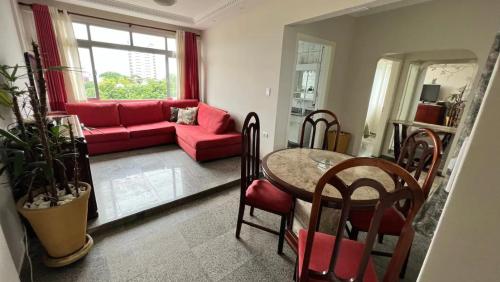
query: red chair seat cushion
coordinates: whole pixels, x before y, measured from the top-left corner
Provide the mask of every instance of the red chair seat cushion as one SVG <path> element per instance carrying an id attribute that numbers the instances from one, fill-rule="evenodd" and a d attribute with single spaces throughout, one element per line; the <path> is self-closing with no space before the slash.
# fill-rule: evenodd
<path id="1" fill-rule="evenodd" d="M 146 101 L 144 102 L 126 102 L 120 103 L 118 107 L 120 118 L 121 124 L 125 126 L 129 126 L 133 125 L 153 123 L 157 122 L 164 121 L 164 116 L 161 103 L 160 101 Z"/>
<path id="2" fill-rule="evenodd" d="M 251 184 L 246 191 L 246 203 L 257 208 L 264 210 L 278 213 L 283 214 L 290 212 L 292 205 L 292 199 L 290 195 L 280 190 L 268 181 L 264 180 L 254 180 Z"/>
<path id="3" fill-rule="evenodd" d="M 178 137 L 188 145 L 197 150 L 210 149 L 210 148 L 221 147 L 240 144 L 241 142 L 241 134 L 236 132 L 230 132 L 222 134 L 217 134 L 208 132 L 201 127 L 196 125 L 186 125 L 176 124 L 176 133 Z"/>
<path id="4" fill-rule="evenodd" d="M 337 277 L 347 280 L 356 276 L 359 264 L 363 254 L 364 244 L 360 242 L 347 239 L 343 239 L 335 268 L 335 273 Z M 319 272 L 327 271 L 329 266 L 335 241 L 335 236 L 330 235 L 319 232 L 315 232 L 309 265 L 309 269 Z M 298 264 L 299 276 L 302 272 L 302 268 L 307 237 L 307 230 L 303 229 L 299 230 L 298 243 Z M 378 281 L 372 259 L 370 256 L 363 280 L 365 282 L 371 282 Z M 308 281 L 316 281 L 311 279 Z"/>
<path id="5" fill-rule="evenodd" d="M 152 136 L 166 134 L 170 134 L 175 133 L 175 124 L 167 121 L 162 121 L 164 122 L 160 122 L 145 124 L 129 126 L 126 128 L 130 131 L 130 136 L 133 138 Z"/>
<path id="6" fill-rule="evenodd" d="M 109 127 L 120 126 L 120 120 L 118 110 L 118 105 L 113 102 L 101 102 L 97 103 L 89 102 L 84 103 L 67 103 L 65 107 L 68 114 L 77 115 L 79 118 L 80 122 L 89 127 Z"/>
<path id="7" fill-rule="evenodd" d="M 120 126 L 114 127 L 107 127 L 95 128 L 91 130 L 83 130 L 85 138 L 88 143 L 97 143 L 115 141 L 129 140 L 129 132 L 124 127 Z"/>
<path id="8" fill-rule="evenodd" d="M 387 209 L 383 216 L 378 232 L 379 234 L 383 234 L 399 236 L 403 227 L 405 223 L 405 219 L 395 208 Z M 367 232 L 369 229 L 371 220 L 373 215 L 373 211 L 351 211 L 350 216 L 350 221 L 352 226 L 361 231 Z"/>

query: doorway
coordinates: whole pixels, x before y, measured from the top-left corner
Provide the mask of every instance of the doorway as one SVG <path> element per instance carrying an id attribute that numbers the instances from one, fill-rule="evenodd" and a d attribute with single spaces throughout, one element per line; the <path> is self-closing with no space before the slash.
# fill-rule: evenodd
<path id="1" fill-rule="evenodd" d="M 440 171 L 446 170 L 450 161 L 447 155 L 455 142 L 455 134 L 458 130 L 458 126 L 470 100 L 469 96 L 477 71 L 477 61 L 473 59 L 454 59 L 452 60 L 420 60 L 409 62 L 406 68 L 406 74 L 399 84 L 403 87 L 399 91 L 401 99 L 394 107 L 392 116 L 395 121 L 406 124 L 411 131 L 417 128 L 429 128 L 437 132 L 441 138 L 443 149 L 443 160 Z M 386 132 L 382 154 L 391 158 L 394 153 L 394 134 L 392 129 Z"/>
<path id="2" fill-rule="evenodd" d="M 333 45 L 321 39 L 317 39 L 309 36 L 299 35 L 297 41 L 297 48 L 292 85 L 289 119 L 287 131 L 287 147 L 296 147 L 299 145 L 303 120 L 307 115 L 316 110 L 324 107 L 325 102 L 332 57 Z M 305 141 L 309 139 L 311 131 L 311 126 L 305 128 L 304 137 Z M 323 136 L 318 136 L 317 140 L 321 140 Z"/>
<path id="3" fill-rule="evenodd" d="M 432 62 L 418 62 L 410 64 L 402 100 L 398 111 L 397 120 L 411 121 L 444 126 L 457 127 L 465 106 L 465 102 L 467 101 L 477 69 L 477 63 L 469 61 L 459 62 L 434 61 Z M 462 106 L 454 117 L 449 117 L 449 111 L 455 106 Z M 425 111 L 424 110 L 431 107 L 436 108 L 433 112 Z M 433 114 L 434 112 L 440 113 L 442 114 Z"/>
<path id="4" fill-rule="evenodd" d="M 360 156 L 365 156 L 369 157 L 373 156 L 378 157 L 381 153 L 386 126 L 387 122 L 390 117 L 390 112 L 399 75 L 400 65 L 401 65 L 400 61 L 392 59 L 383 58 L 378 61 L 372 86 L 371 94 L 365 122 L 363 137 L 361 143 Z"/>

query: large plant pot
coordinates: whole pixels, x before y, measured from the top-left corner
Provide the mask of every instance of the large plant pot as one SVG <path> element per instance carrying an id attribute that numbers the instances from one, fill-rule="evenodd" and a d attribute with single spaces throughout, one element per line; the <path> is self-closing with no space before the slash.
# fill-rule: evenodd
<path id="1" fill-rule="evenodd" d="M 91 187 L 88 183 L 80 182 L 80 184 L 87 187 L 86 191 L 80 193 L 79 197 L 68 203 L 60 206 L 42 209 L 28 209 L 23 207 L 27 199 L 27 195 L 21 198 L 17 203 L 17 210 L 28 220 L 45 249 L 50 259 L 58 259 L 66 264 L 73 262 L 87 253 L 92 240 L 86 233 L 87 223 L 88 203 Z M 81 255 L 74 255 L 86 249 L 85 254 Z M 48 266 L 63 266 L 57 264 Z"/>

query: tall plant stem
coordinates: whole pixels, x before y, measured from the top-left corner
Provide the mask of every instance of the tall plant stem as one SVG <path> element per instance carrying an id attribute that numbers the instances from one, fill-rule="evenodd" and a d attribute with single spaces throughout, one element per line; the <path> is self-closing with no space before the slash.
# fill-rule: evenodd
<path id="1" fill-rule="evenodd" d="M 13 101 L 12 110 L 16 119 L 17 124 L 21 132 L 21 137 L 25 140 L 27 139 L 26 130 L 25 123 L 24 125 L 24 120 L 19 107 L 18 100 L 17 96 L 14 96 L 13 94 L 12 101 Z"/>
<path id="2" fill-rule="evenodd" d="M 30 102 L 33 111 L 33 115 L 35 119 L 35 123 L 38 130 L 39 134 L 40 141 L 43 148 L 43 156 L 47 164 L 46 167 L 46 173 L 49 177 L 48 176 L 49 188 L 49 193 L 51 196 L 51 205 L 56 205 L 58 200 L 57 190 L 56 188 L 54 176 L 54 161 L 52 156 L 48 139 L 47 125 L 46 121 L 42 116 L 40 103 L 38 99 L 36 91 L 33 87 L 29 87 L 28 92 L 29 90 Z"/>
<path id="3" fill-rule="evenodd" d="M 39 51 L 38 44 L 33 41 L 32 44 L 36 62 L 37 68 L 37 74 L 38 86 L 39 94 L 40 108 L 41 112 L 40 113 L 43 119 L 45 119 L 47 114 L 47 105 L 46 86 L 44 77 L 43 66 L 41 61 L 41 57 Z M 50 66 L 46 66 L 44 67 L 48 67 Z"/>
<path id="4" fill-rule="evenodd" d="M 73 124 L 71 122 L 69 117 L 68 120 L 68 126 L 70 138 L 71 143 L 73 147 L 73 152 L 75 152 L 75 154 L 73 158 L 74 166 L 74 182 L 75 194 L 77 198 L 79 195 L 78 185 L 79 179 L 79 172 L 78 161 L 76 153 L 77 151 L 76 144 L 76 140 L 74 136 L 73 128 Z"/>

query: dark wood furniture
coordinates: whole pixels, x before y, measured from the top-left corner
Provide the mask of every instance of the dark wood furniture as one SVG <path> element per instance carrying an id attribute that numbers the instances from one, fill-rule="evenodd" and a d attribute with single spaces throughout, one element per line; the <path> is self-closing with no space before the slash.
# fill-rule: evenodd
<path id="1" fill-rule="evenodd" d="M 252 112 L 246 116 L 242 130 L 241 181 L 241 188 L 240 201 L 236 231 L 236 238 L 240 237 L 241 227 L 243 223 L 256 228 L 275 234 L 279 236 L 278 247 L 278 254 L 282 254 L 285 232 L 285 227 L 292 210 L 292 201 L 291 196 L 280 190 L 266 180 L 260 179 L 260 126 L 259 119 L 256 113 Z M 279 232 L 243 219 L 246 205 L 250 206 L 250 215 L 253 216 L 254 212 L 254 208 L 260 209 L 281 216 L 281 222 Z"/>
<path id="2" fill-rule="evenodd" d="M 431 104 L 419 103 L 417 109 L 415 117 L 415 121 L 420 122 L 441 125 L 443 126 L 446 113 L 446 107 L 441 105 L 433 104 Z"/>
<path id="3" fill-rule="evenodd" d="M 90 184 L 92 188 L 88 204 L 88 220 L 94 219 L 98 217 L 98 209 L 96 200 L 95 195 L 95 188 L 93 184 L 91 171 L 90 164 L 89 154 L 87 144 L 78 117 L 75 115 L 64 115 L 51 113 L 48 117 L 59 123 L 63 123 L 67 124 L 69 122 L 73 128 L 74 135 L 77 141 L 78 160 L 79 176 L 80 181 L 86 182 Z M 73 171 L 67 171 L 68 175 L 71 179 L 73 176 Z"/>
<path id="4" fill-rule="evenodd" d="M 441 149 L 441 142 L 436 133 L 429 129 L 419 129 L 410 134 L 405 140 L 401 153 L 396 163 L 414 176 L 413 177 L 418 181 L 423 178 L 425 178 L 421 187 L 425 200 L 427 198 L 438 170 L 440 163 L 442 154 Z M 379 242 L 382 243 L 384 235 L 401 236 L 407 217 L 408 206 L 397 203 L 385 212 L 381 218 L 380 227 L 378 230 Z M 348 218 L 352 227 L 348 231 L 350 239 L 357 240 L 359 232 L 370 232 L 370 225 L 375 214 L 373 211 L 352 211 Z M 404 276 L 409 256 L 409 252 L 400 275 Z M 387 256 L 393 255 L 385 252 L 376 252 L 375 254 Z"/>
<path id="5" fill-rule="evenodd" d="M 79 154 L 78 158 L 79 162 L 80 178 L 81 180 L 90 184 L 92 188 L 89 199 L 88 208 L 88 220 L 94 219 L 98 217 L 98 209 L 95 194 L 95 187 L 93 184 L 91 171 L 90 164 L 89 153 L 87 143 L 84 137 L 82 136 L 77 138 L 78 142 L 77 145 L 77 149 Z"/>
<path id="6" fill-rule="evenodd" d="M 262 166 L 264 177 L 269 180 L 272 184 L 293 197 L 308 202 L 312 202 L 315 189 L 319 180 L 328 169 L 348 159 L 354 158 L 351 156 L 332 151 L 304 148 L 292 148 L 273 152 L 265 156 L 262 161 Z M 345 174 L 342 179 L 347 183 L 354 181 L 357 177 L 361 175 L 375 179 L 382 183 L 389 190 L 394 189 L 394 184 L 392 179 L 385 173 L 377 169 L 369 167 L 357 167 L 352 170 L 350 174 Z M 353 196 L 352 201 L 353 209 L 372 209 L 377 202 L 377 197 L 370 189 L 360 188 L 358 192 Z M 342 205 L 342 199 L 340 194 L 331 191 L 328 188 L 324 193 L 322 200 L 324 206 L 339 209 Z M 296 253 L 297 250 L 297 237 L 293 232 L 289 223 L 285 234 L 285 238 L 287 242 Z"/>
<path id="7" fill-rule="evenodd" d="M 410 122 L 399 120 L 391 120 L 394 127 L 393 141 L 394 157 L 394 161 L 398 160 L 400 153 L 403 141 L 407 138 L 408 132 L 411 128 L 427 128 L 432 130 L 440 137 L 442 145 L 442 151 L 445 152 L 457 130 L 456 127 L 442 126 L 424 123 L 418 122 Z"/>
<path id="8" fill-rule="evenodd" d="M 415 232 L 412 226 L 412 222 L 424 201 L 424 197 L 421 187 L 413 177 L 403 168 L 386 160 L 370 158 L 353 158 L 345 161 L 328 170 L 319 181 L 314 192 L 310 221 L 308 230 L 300 229 L 298 241 L 299 245 L 296 275 L 299 281 L 319 280 L 330 281 L 378 281 L 371 255 L 376 238 L 384 214 L 395 205 L 401 201 L 405 202 L 405 219 L 403 225 L 403 232 L 401 233 L 394 252 L 384 276 L 383 281 L 399 281 L 398 276 L 409 251 Z M 364 243 L 344 238 L 344 229 L 350 212 L 353 206 L 352 196 L 356 190 L 368 187 L 372 189 L 378 196 L 367 236 Z M 336 236 L 329 235 L 319 232 L 312 232 L 319 221 L 320 208 L 322 204 L 323 191 L 328 184 L 328 189 L 336 189 L 342 198 L 342 210 Z M 397 189 L 389 192 L 383 184 L 369 176 L 362 176 L 349 184 L 341 180 L 341 174 L 349 170 L 361 166 L 374 167 L 384 171 L 394 179 Z"/>
<path id="9" fill-rule="evenodd" d="M 317 110 L 308 114 L 305 118 L 302 124 L 300 140 L 299 147 L 301 148 L 308 147 L 312 149 L 315 145 L 317 131 L 321 129 L 320 126 L 322 125 L 324 126 L 323 137 L 320 147 L 322 150 L 326 150 L 330 147 L 333 151 L 337 151 L 338 146 L 340 138 L 341 127 L 337 117 L 334 113 L 328 110 Z M 308 136 L 309 140 L 305 140 L 306 127 L 310 125 L 312 129 L 312 135 Z M 292 212 L 289 229 L 291 229 L 293 224 L 294 214 L 294 209 Z M 333 137 L 333 140 L 329 140 L 329 136 Z M 293 197 L 294 207 L 296 199 Z M 306 143 L 309 142 L 309 145 Z M 319 223 L 318 226 L 319 229 Z"/>
<path id="10" fill-rule="evenodd" d="M 341 131 L 340 124 L 335 114 L 328 110 L 317 110 L 308 114 L 305 118 L 302 125 L 299 147 L 304 148 L 304 141 L 309 142 L 309 145 L 306 143 L 305 147 L 314 148 L 316 134 L 320 124 L 324 122 L 325 129 L 324 127 L 323 138 L 321 148 L 325 151 L 328 147 L 328 132 L 331 130 L 335 130 L 335 140 L 333 146 L 333 151 L 336 151 L 339 138 L 339 135 Z M 312 127 L 312 135 L 309 140 L 304 140 L 306 127 L 309 123 Z"/>

